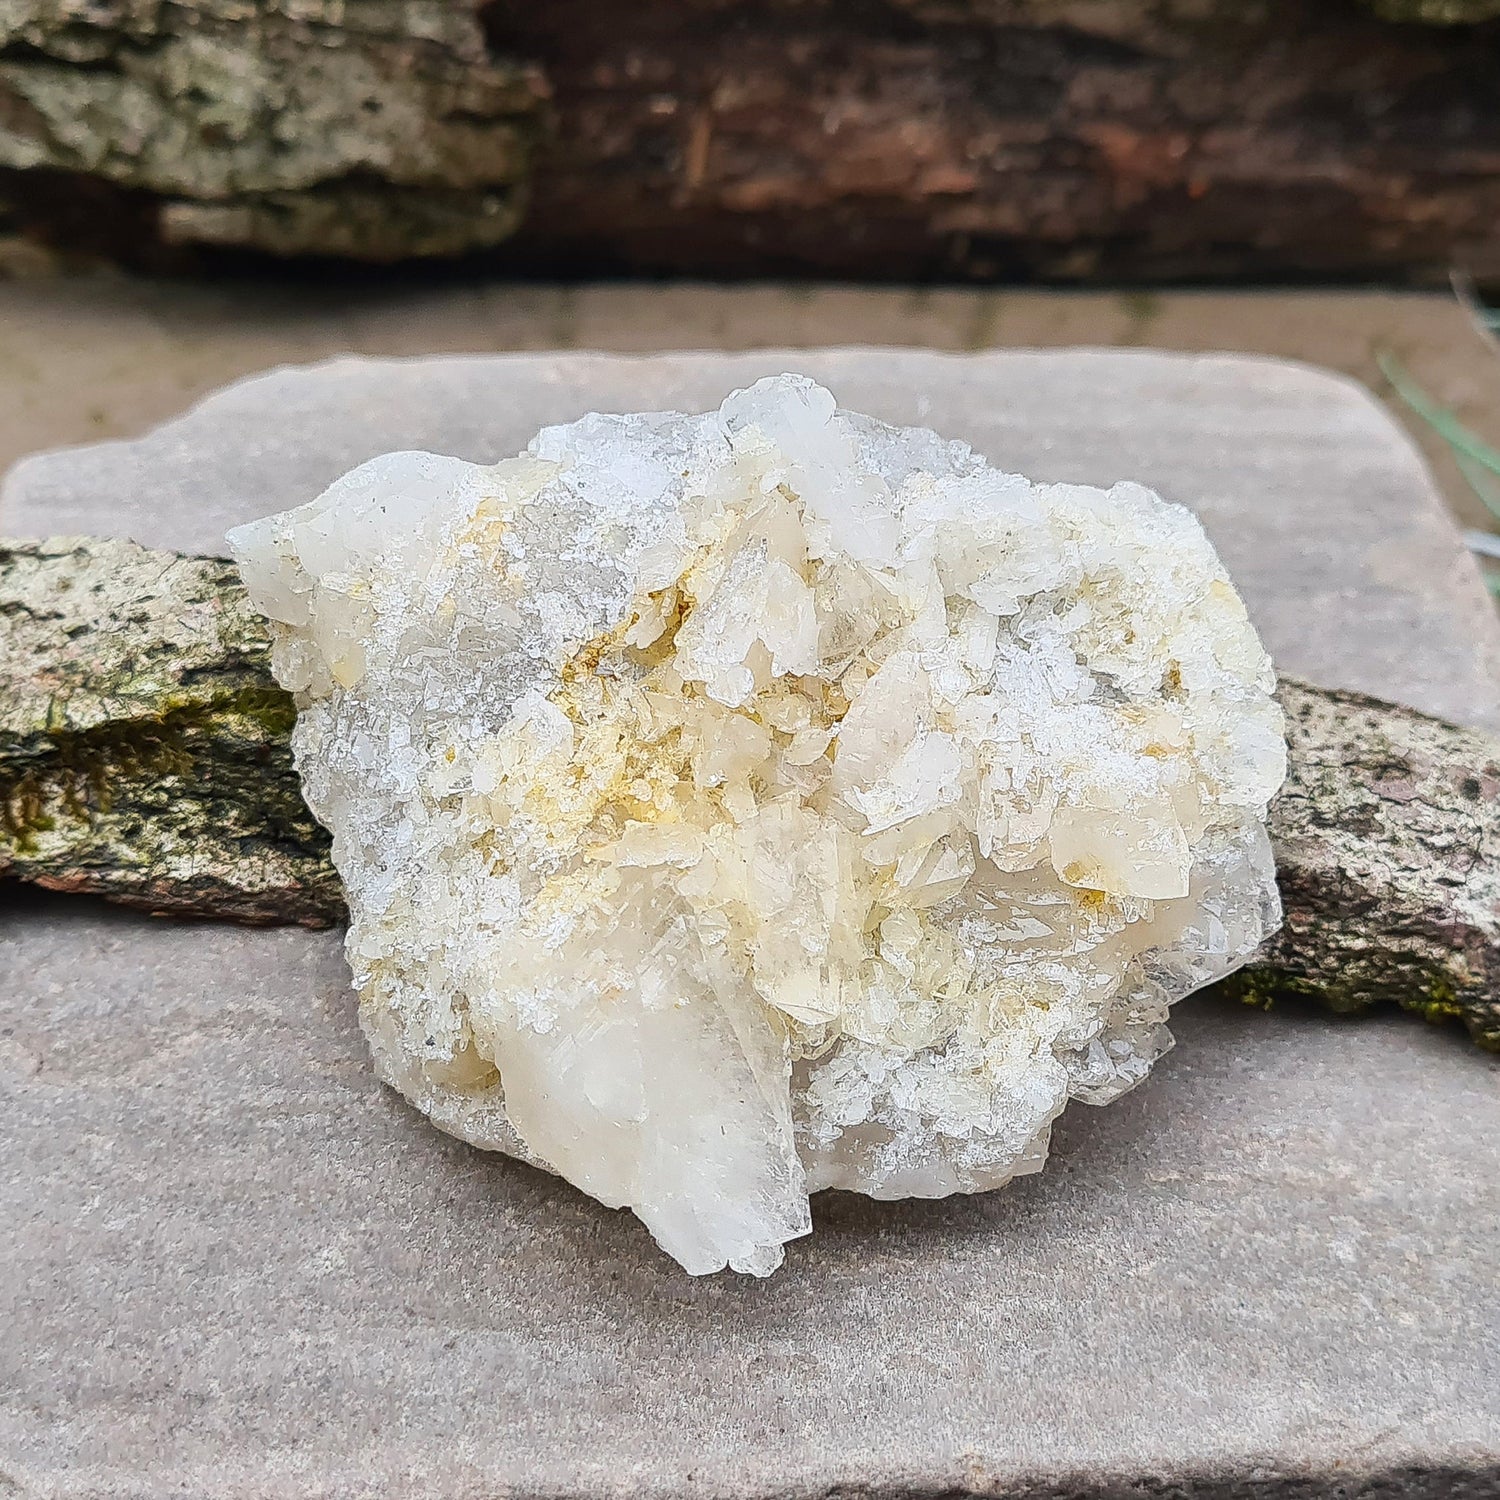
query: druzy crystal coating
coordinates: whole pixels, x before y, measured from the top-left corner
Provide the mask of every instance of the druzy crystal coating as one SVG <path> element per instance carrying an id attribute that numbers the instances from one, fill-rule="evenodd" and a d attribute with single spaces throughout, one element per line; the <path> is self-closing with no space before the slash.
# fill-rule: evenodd
<path id="1" fill-rule="evenodd" d="M 1280 919 L 1264 813 L 1286 766 L 1271 664 L 1198 521 L 1138 485 L 1038 484 L 991 467 L 965 444 L 838 410 L 829 391 L 789 374 L 732 394 L 715 413 L 596 415 L 540 432 L 520 457 L 487 467 L 425 453 L 394 453 L 359 466 L 312 503 L 236 530 L 229 539 L 255 604 L 275 622 L 275 673 L 300 704 L 294 745 L 309 807 L 330 830 L 351 913 L 347 950 L 378 1072 L 446 1131 L 552 1169 L 608 1205 L 630 1207 L 688 1271 L 770 1273 L 810 1224 L 809 1193 L 832 1186 L 889 1198 L 987 1190 L 1043 1165 L 1051 1124 L 1070 1099 L 1105 1104 L 1141 1079 L 1168 1045 L 1167 1007 L 1244 962 Z"/>

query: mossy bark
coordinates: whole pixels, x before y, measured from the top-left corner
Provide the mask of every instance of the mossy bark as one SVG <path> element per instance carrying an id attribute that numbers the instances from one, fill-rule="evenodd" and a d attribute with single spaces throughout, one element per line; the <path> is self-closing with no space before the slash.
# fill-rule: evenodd
<path id="1" fill-rule="evenodd" d="M 128 542 L 62 539 L 0 547 L 0 873 L 60 890 L 90 892 L 151 911 L 255 922 L 330 925 L 345 915 L 327 839 L 302 802 L 288 742 L 294 706 L 270 676 L 268 634 L 228 562 L 149 551 Z M 1269 820 L 1287 916 L 1284 928 L 1231 984 L 1247 1000 L 1266 1004 L 1285 994 L 1308 995 L 1341 1012 L 1392 1002 L 1434 1019 L 1457 1018 L 1481 1044 L 1500 1049 L 1500 741 L 1374 699 L 1283 680 L 1279 693 L 1288 717 L 1290 775 Z"/>
<path id="2" fill-rule="evenodd" d="M 295 707 L 270 676 L 268 629 L 249 603 L 230 563 L 149 551 L 129 542 L 64 538 L 37 544 L 0 546 L 0 873 L 58 890 L 92 893 L 151 911 L 267 923 L 333 924 L 344 915 L 340 885 L 328 859 L 329 839 L 302 801 L 288 743 Z"/>
<path id="3" fill-rule="evenodd" d="M 1364 0 L 1365 4 L 1383 19 L 1401 23 L 1444 26 L 1458 26 L 1479 24 L 1500 17 L 1500 0 Z"/>

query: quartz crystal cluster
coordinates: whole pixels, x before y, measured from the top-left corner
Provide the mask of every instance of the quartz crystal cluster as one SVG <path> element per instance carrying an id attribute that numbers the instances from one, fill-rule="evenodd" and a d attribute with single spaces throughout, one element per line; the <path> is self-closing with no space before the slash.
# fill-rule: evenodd
<path id="1" fill-rule="evenodd" d="M 963 444 L 840 411 L 827 390 L 790 374 L 735 392 L 712 414 L 594 415 L 540 432 L 521 456 L 489 467 L 411 451 L 366 462 L 308 505 L 236 530 L 229 539 L 255 604 L 275 622 L 275 671 L 300 704 L 294 744 L 309 806 L 330 829 L 352 917 L 346 946 L 379 1073 L 447 1131 L 556 1171 L 606 1204 L 630 1207 L 687 1270 L 770 1273 L 810 1223 L 808 1193 L 833 1186 L 887 1198 L 988 1190 L 1043 1164 L 1051 1124 L 1070 1099 L 1103 1104 L 1138 1082 L 1168 1045 L 1167 1006 L 1243 962 L 1280 919 L 1264 816 L 1286 762 L 1271 665 L 1197 520 L 1143 488 L 1037 484 L 992 468 Z"/>

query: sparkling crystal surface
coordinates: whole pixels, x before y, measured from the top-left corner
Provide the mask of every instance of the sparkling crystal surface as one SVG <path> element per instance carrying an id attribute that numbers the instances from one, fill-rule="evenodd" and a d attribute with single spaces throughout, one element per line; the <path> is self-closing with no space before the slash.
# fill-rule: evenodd
<path id="1" fill-rule="evenodd" d="M 347 950 L 378 1071 L 446 1131 L 555 1170 L 608 1205 L 629 1206 L 688 1271 L 771 1272 L 810 1222 L 808 1193 L 833 1186 L 891 1198 L 989 1189 L 1043 1165 L 1051 1123 L 1070 1099 L 1105 1104 L 1140 1080 L 1169 1044 L 1168 1005 L 1241 964 L 1280 919 L 1264 813 L 1286 765 L 1271 665 L 1197 520 L 1139 486 L 1040 485 L 993 469 L 965 445 L 838 410 L 827 390 L 785 375 L 735 393 L 710 414 L 594 415 L 540 433 L 521 457 L 488 467 L 424 453 L 393 453 L 360 466 L 311 504 L 236 530 L 229 539 L 255 603 L 276 623 L 275 671 L 300 703 L 294 743 L 309 805 L 330 830 L 351 913 Z"/>

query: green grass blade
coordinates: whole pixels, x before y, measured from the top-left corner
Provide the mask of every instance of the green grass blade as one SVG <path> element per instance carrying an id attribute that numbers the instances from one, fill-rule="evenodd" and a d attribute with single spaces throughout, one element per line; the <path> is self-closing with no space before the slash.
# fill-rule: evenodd
<path id="1" fill-rule="evenodd" d="M 1433 401 L 1394 357 L 1388 353 L 1383 352 L 1376 357 L 1380 369 L 1401 400 L 1448 443 L 1457 456 L 1461 454 L 1474 464 L 1500 478 L 1500 451 L 1490 446 L 1464 426 L 1452 412 Z"/>
<path id="2" fill-rule="evenodd" d="M 1495 519 L 1500 522 L 1500 482 L 1492 472 L 1474 461 L 1461 451 L 1455 450 L 1453 456 L 1462 475 L 1476 495 Z"/>

